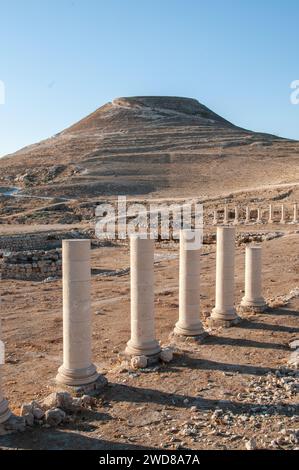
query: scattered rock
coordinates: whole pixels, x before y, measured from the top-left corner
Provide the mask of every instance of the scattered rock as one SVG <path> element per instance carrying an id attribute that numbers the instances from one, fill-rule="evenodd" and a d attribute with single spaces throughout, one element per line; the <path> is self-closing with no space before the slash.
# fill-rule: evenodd
<path id="1" fill-rule="evenodd" d="M 296 350 L 298 348 L 299 350 L 299 339 L 295 340 L 293 340 L 293 341 L 289 343 L 289 347 L 293 350 Z"/>
<path id="2" fill-rule="evenodd" d="M 136 356 L 132 357 L 131 362 L 131 367 L 135 369 L 146 368 L 148 363 L 147 357 L 143 355 L 139 356 Z"/>
<path id="3" fill-rule="evenodd" d="M 41 408 L 33 408 L 33 415 L 35 419 L 39 421 L 40 420 L 44 417 L 45 413 Z"/>
<path id="4" fill-rule="evenodd" d="M 64 421 L 66 417 L 66 413 L 62 410 L 58 408 L 54 408 L 54 409 L 47 410 L 45 414 L 45 418 L 46 424 L 48 424 L 50 426 L 56 426 L 60 424 Z"/>
<path id="5" fill-rule="evenodd" d="M 257 445 L 255 439 L 251 438 L 253 439 L 251 439 L 247 441 L 246 440 L 245 446 L 246 450 L 253 450 L 257 449 Z"/>
<path id="6" fill-rule="evenodd" d="M 160 354 L 160 358 L 162 362 L 168 363 L 172 361 L 173 357 L 173 350 L 170 348 L 163 348 Z"/>

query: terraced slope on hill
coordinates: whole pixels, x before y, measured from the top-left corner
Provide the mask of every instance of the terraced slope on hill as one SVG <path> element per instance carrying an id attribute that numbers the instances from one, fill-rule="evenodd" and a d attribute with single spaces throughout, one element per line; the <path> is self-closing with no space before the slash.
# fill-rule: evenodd
<path id="1" fill-rule="evenodd" d="M 299 181 L 299 143 L 267 134 L 253 132 L 238 127 L 219 116 L 194 99 L 171 97 L 133 97 L 115 99 L 64 131 L 51 138 L 23 149 L 0 160 L 0 184 L 25 185 L 28 192 L 35 194 L 77 196 L 89 196 L 125 194 L 154 194 L 162 197 L 177 196 L 207 196 L 259 185 L 278 184 Z"/>

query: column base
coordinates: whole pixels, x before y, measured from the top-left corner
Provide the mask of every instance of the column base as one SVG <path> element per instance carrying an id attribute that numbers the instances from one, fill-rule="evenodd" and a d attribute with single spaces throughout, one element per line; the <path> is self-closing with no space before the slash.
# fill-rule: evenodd
<path id="1" fill-rule="evenodd" d="M 4 399 L 3 399 L 0 404 L 0 424 L 2 424 L 4 423 L 10 418 L 12 414 L 8 407 L 8 401 Z"/>
<path id="2" fill-rule="evenodd" d="M 187 327 L 181 326 L 178 321 L 175 326 L 173 333 L 178 336 L 192 337 L 196 337 L 207 336 L 208 333 L 204 330 L 203 326 L 200 322 L 198 325 L 190 326 L 189 328 Z"/>
<path id="3" fill-rule="evenodd" d="M 225 312 L 219 311 L 218 311 L 214 308 L 212 311 L 211 317 L 209 319 L 209 325 L 212 327 L 229 327 L 233 326 L 237 324 L 242 320 L 237 314 L 235 309 L 233 308 Z"/>
<path id="4" fill-rule="evenodd" d="M 267 303 L 262 299 L 254 302 L 248 301 L 247 300 L 243 298 L 240 304 L 240 311 L 243 312 L 247 312 L 260 313 L 264 312 L 267 308 Z"/>
<path id="5" fill-rule="evenodd" d="M 145 343 L 144 345 L 140 346 L 133 343 L 130 339 L 127 344 L 127 346 L 125 350 L 125 355 L 130 357 L 135 356 L 144 356 L 149 357 L 159 355 L 161 351 L 161 348 L 158 342 L 155 340 L 149 343 Z"/>
<path id="6" fill-rule="evenodd" d="M 209 338 L 209 333 L 203 329 L 202 333 L 195 335 L 183 335 L 179 333 L 174 328 L 173 332 L 170 333 L 169 338 L 172 342 L 177 343 L 190 343 L 190 342 L 199 344 L 203 342 L 208 336 Z"/>
<path id="7" fill-rule="evenodd" d="M 58 369 L 58 373 L 56 377 L 56 382 L 59 384 L 75 387 L 83 385 L 88 385 L 94 383 L 98 379 L 99 375 L 97 372 L 95 365 L 91 364 L 89 367 L 82 369 L 66 369 L 63 365 Z"/>

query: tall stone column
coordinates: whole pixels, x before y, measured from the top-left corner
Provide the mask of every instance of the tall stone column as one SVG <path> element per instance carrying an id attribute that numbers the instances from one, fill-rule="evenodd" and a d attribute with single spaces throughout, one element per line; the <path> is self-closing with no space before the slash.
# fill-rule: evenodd
<path id="1" fill-rule="evenodd" d="M 281 206 L 281 217 L 280 222 L 281 224 L 285 224 L 286 223 L 285 214 L 285 208 L 283 204 Z"/>
<path id="2" fill-rule="evenodd" d="M 160 346 L 155 337 L 154 306 L 154 240 L 141 238 L 137 235 L 132 235 L 130 243 L 131 285 L 131 338 L 127 344 L 125 354 L 132 356 L 154 356 L 159 354 L 161 350 Z"/>
<path id="3" fill-rule="evenodd" d="M 59 369 L 56 381 L 60 384 L 77 387 L 94 383 L 100 378 L 95 366 L 92 362 L 91 341 L 92 337 L 91 316 L 90 283 L 91 279 L 90 258 L 90 240 L 63 240 L 62 246 L 63 262 L 63 364 Z"/>
<path id="4" fill-rule="evenodd" d="M 217 225 L 218 223 L 218 211 L 216 210 L 214 210 L 213 215 L 213 225 Z"/>
<path id="5" fill-rule="evenodd" d="M 259 245 L 246 245 L 245 264 L 245 294 L 241 302 L 241 306 L 242 310 L 247 311 L 261 312 L 265 310 L 267 305 L 262 295 L 262 247 Z"/>
<path id="6" fill-rule="evenodd" d="M 262 215 L 261 210 L 259 207 L 257 210 L 257 217 L 256 222 L 257 224 L 261 224 L 263 223 L 262 219 Z"/>
<path id="7" fill-rule="evenodd" d="M 239 223 L 239 207 L 237 206 L 235 206 L 235 215 L 233 224 L 236 225 L 240 224 Z"/>
<path id="8" fill-rule="evenodd" d="M 250 210 L 249 206 L 246 206 L 246 211 L 245 224 L 250 224 Z"/>
<path id="9" fill-rule="evenodd" d="M 229 223 L 228 211 L 228 207 L 226 204 L 224 207 L 224 213 L 223 224 L 225 224 L 225 225 Z"/>
<path id="10" fill-rule="evenodd" d="M 192 247 L 192 240 L 195 240 L 195 230 L 180 230 L 180 257 L 179 280 L 179 319 L 175 326 L 174 333 L 178 335 L 204 338 L 208 334 L 204 329 L 200 317 L 200 248 Z"/>
<path id="11" fill-rule="evenodd" d="M 240 320 L 236 313 L 234 305 L 234 286 L 235 288 L 234 273 L 235 245 L 235 227 L 217 227 L 217 234 L 216 259 L 216 296 L 215 307 L 212 312 L 210 319 L 211 326 L 222 326 L 227 327 L 237 323 Z"/>
<path id="12" fill-rule="evenodd" d="M 298 222 L 298 218 L 297 203 L 294 203 L 293 206 L 293 219 L 292 223 L 297 224 Z"/>
<path id="13" fill-rule="evenodd" d="M 271 203 L 269 206 L 269 214 L 268 223 L 271 224 L 273 223 L 273 209 Z"/>
<path id="14" fill-rule="evenodd" d="M 4 352 L 4 347 L 3 343 L 0 343 L 0 424 L 2 424 L 7 421 L 10 417 L 11 413 L 8 407 L 8 401 L 4 398 L 3 389 L 3 374 Z M 1 318 L 0 320 L 0 341 L 2 337 L 1 322 Z"/>

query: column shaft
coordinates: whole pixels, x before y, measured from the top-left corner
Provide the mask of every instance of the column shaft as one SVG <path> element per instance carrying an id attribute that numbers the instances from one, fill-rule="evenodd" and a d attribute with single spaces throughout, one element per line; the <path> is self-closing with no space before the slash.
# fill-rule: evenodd
<path id="1" fill-rule="evenodd" d="M 131 248 L 130 259 L 131 257 L 131 338 L 127 345 L 126 352 L 129 355 L 141 355 L 150 356 L 160 353 L 160 347 L 155 337 L 154 306 L 154 240 L 141 238 L 133 235 L 130 242 Z"/>
<path id="2" fill-rule="evenodd" d="M 211 319 L 229 321 L 238 319 L 234 305 L 234 268 L 235 246 L 235 231 L 234 227 L 218 227 L 217 230 L 216 265 L 216 296 L 215 307 L 212 312 Z"/>
<path id="3" fill-rule="evenodd" d="M 297 208 L 297 203 L 294 203 L 293 208 L 293 221 L 294 225 L 296 223 L 298 223 Z"/>
<path id="4" fill-rule="evenodd" d="M 241 306 L 247 308 L 248 306 L 251 310 L 258 311 L 262 311 L 266 308 L 266 304 L 262 294 L 262 250 L 261 246 L 257 245 L 246 245 L 245 262 L 245 295 L 242 300 Z"/>
<path id="5" fill-rule="evenodd" d="M 180 230 L 180 259 L 179 282 L 179 320 L 176 325 L 174 331 L 177 334 L 187 336 L 197 336 L 206 334 L 200 319 L 200 248 L 192 248 L 189 243 L 194 236 L 195 232 L 194 230 Z"/>
<path id="6" fill-rule="evenodd" d="M 228 207 L 226 204 L 224 208 L 224 213 L 223 224 L 228 224 L 229 222 L 228 211 Z"/>
<path id="7" fill-rule="evenodd" d="M 0 424 L 1 424 L 8 420 L 8 419 L 11 415 L 11 413 L 8 407 L 8 401 L 4 398 L 3 389 L 3 366 L 2 361 L 4 364 L 4 344 L 0 342 Z M 0 341 L 2 337 L 1 322 L 1 318 L 0 320 Z"/>
<path id="8" fill-rule="evenodd" d="M 63 253 L 63 365 L 59 368 L 59 372 L 56 379 L 60 383 L 73 386 L 89 384 L 96 381 L 99 376 L 94 365 L 92 363 L 91 341 L 92 335 L 91 323 L 90 280 L 91 275 L 90 264 L 90 240 L 64 240 L 62 245 Z"/>
<path id="9" fill-rule="evenodd" d="M 281 224 L 285 224 L 286 223 L 285 216 L 285 208 L 283 204 L 281 206 L 281 217 L 280 222 Z"/>
<path id="10" fill-rule="evenodd" d="M 249 224 L 250 222 L 250 209 L 247 205 L 246 207 L 246 211 L 245 224 Z"/>
<path id="11" fill-rule="evenodd" d="M 217 225 L 218 223 L 218 211 L 216 210 L 214 210 L 213 217 L 213 225 Z"/>
<path id="12" fill-rule="evenodd" d="M 235 212 L 234 223 L 233 221 L 234 225 L 238 225 L 239 221 L 239 207 L 237 206 L 235 206 Z"/>
<path id="13" fill-rule="evenodd" d="M 257 224 L 261 224 L 263 222 L 262 219 L 262 215 L 261 210 L 259 207 L 257 210 L 257 218 L 256 222 Z"/>
<path id="14" fill-rule="evenodd" d="M 268 223 L 271 224 L 273 223 L 273 209 L 271 203 L 269 206 L 269 214 Z"/>

